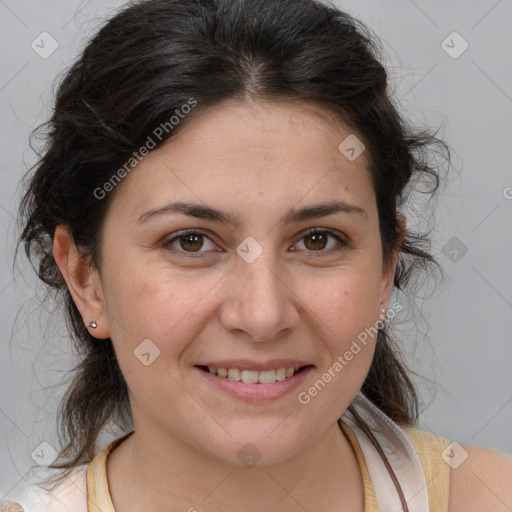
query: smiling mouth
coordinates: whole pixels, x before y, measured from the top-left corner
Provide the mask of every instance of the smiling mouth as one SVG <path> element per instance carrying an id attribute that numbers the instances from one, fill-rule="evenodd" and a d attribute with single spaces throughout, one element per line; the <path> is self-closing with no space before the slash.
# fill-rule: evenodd
<path id="1" fill-rule="evenodd" d="M 313 365 L 308 365 L 300 367 L 293 367 L 287 368 L 283 367 L 275 369 L 262 371 L 258 371 L 233 368 L 221 368 L 199 365 L 198 368 L 210 374 L 236 382 L 241 382 L 249 384 L 273 384 L 278 381 L 283 381 L 294 376 L 294 375 Z"/>

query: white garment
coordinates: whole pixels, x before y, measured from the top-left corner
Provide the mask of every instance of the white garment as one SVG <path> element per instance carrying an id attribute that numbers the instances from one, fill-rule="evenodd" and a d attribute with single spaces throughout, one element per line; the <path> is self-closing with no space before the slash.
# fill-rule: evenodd
<path id="1" fill-rule="evenodd" d="M 400 484 L 409 508 L 409 512 L 429 512 L 429 503 L 426 478 L 420 460 L 412 443 L 403 430 L 359 392 L 352 402 L 352 406 L 372 431 L 385 454 Z M 37 487 L 30 487 L 18 501 L 26 512 L 87 512 L 87 491 L 86 476 L 87 464 L 76 467 L 69 477 L 50 493 Z M 347 410 L 341 418 L 353 431 L 356 436 L 364 456 L 380 510 L 384 511 L 403 512 L 398 493 L 386 467 L 377 450 L 354 420 L 352 413 Z"/>
<path id="2" fill-rule="evenodd" d="M 360 391 L 351 404 L 373 433 L 386 456 L 402 489 L 408 508 L 410 512 L 429 512 L 429 504 L 427 484 L 425 474 L 419 457 L 411 441 L 402 429 L 363 395 Z M 354 420 L 351 412 L 347 410 L 342 416 L 342 420 L 354 431 L 364 457 L 380 511 L 404 512 L 398 493 L 389 473 L 378 451 Z"/>
<path id="3" fill-rule="evenodd" d="M 50 492 L 35 485 L 30 485 L 20 497 L 9 498 L 20 504 L 23 508 L 24 512 L 88 512 L 87 507 L 87 487 L 86 478 L 87 464 L 83 464 L 76 467 L 65 480 L 60 483 L 54 490 Z"/>

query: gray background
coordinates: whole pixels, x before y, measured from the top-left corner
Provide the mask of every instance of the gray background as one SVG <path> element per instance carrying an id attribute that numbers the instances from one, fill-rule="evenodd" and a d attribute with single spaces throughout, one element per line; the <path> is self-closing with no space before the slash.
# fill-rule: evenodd
<path id="1" fill-rule="evenodd" d="M 512 239 L 510 224 L 512 217 L 512 71 L 511 2 L 506 0 L 454 1 L 370 0 L 337 2 L 338 6 L 366 22 L 382 40 L 397 102 L 410 121 L 436 126 L 453 149 L 452 178 L 439 200 L 433 248 L 446 272 L 445 281 L 420 301 L 421 311 L 417 324 L 406 323 L 399 328 L 408 362 L 423 378 L 416 378 L 423 401 L 420 427 L 453 440 L 512 453 L 512 270 L 511 263 Z M 48 117 L 55 77 L 73 61 L 83 42 L 123 1 L 88 0 L 0 0 L 0 44 L 1 51 L 0 96 L 1 113 L 0 126 L 0 233 L 2 239 L 0 277 L 0 377 L 0 498 L 16 495 L 23 486 L 21 481 L 34 463 L 30 455 L 44 442 L 54 445 L 56 405 L 64 387 L 58 385 L 74 361 L 61 318 L 53 312 L 53 303 L 40 304 L 44 290 L 36 284 L 31 268 L 24 259 L 13 269 L 12 258 L 15 236 L 15 213 L 20 192 L 19 179 L 36 158 L 28 145 L 29 132 Z M 46 31 L 59 43 L 56 52 L 44 59 L 30 46 Z M 457 36 L 449 36 L 456 30 L 470 46 L 456 59 L 444 50 L 459 53 L 464 42 Z"/>

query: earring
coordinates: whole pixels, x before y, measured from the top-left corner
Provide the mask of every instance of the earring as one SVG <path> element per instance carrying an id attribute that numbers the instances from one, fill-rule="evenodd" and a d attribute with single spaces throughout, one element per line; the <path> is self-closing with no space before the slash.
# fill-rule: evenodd
<path id="1" fill-rule="evenodd" d="M 96 328 L 97 326 L 96 322 L 94 321 L 92 321 L 87 324 L 87 328 L 91 327 L 92 328 Z"/>
<path id="2" fill-rule="evenodd" d="M 379 325 L 379 330 L 383 328 L 386 322 L 386 317 L 385 312 L 386 314 L 386 308 L 382 308 L 382 310 L 381 311 L 384 316 L 384 318 L 379 322 L 380 326 Z"/>

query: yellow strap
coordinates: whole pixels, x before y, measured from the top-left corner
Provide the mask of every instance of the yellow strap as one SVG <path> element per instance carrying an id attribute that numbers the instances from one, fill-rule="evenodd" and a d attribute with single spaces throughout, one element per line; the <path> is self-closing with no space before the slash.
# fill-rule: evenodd
<path id="1" fill-rule="evenodd" d="M 442 452 L 451 444 L 449 440 L 443 437 L 411 427 L 402 428 L 411 440 L 418 454 L 426 476 L 430 507 L 430 512 L 448 512 L 449 487 L 450 466 L 442 457 Z"/>
<path id="2" fill-rule="evenodd" d="M 20 504 L 16 502 L 9 501 L 5 501 L 1 503 L 0 508 L 1 512 L 24 512 L 24 511 Z"/>
<path id="3" fill-rule="evenodd" d="M 374 490 L 363 454 L 358 442 L 355 434 L 349 426 L 345 422 L 341 422 L 341 424 L 343 431 L 346 435 L 355 453 L 356 458 L 359 465 L 363 481 L 364 495 L 364 512 L 379 512 L 378 502 Z"/>

